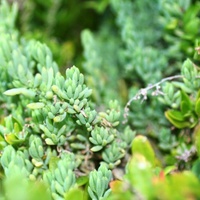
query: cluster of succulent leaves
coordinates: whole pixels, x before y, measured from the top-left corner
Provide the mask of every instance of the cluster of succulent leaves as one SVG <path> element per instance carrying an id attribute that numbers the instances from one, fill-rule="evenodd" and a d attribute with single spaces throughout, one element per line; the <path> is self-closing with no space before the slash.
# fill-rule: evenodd
<path id="1" fill-rule="evenodd" d="M 167 85 L 165 91 L 166 89 L 167 95 L 164 99 L 168 104 L 173 103 L 170 105 L 173 105 L 174 109 L 169 110 L 165 112 L 165 114 L 168 120 L 176 127 L 180 129 L 187 128 L 191 128 L 195 127 L 198 123 L 198 119 L 200 115 L 199 110 L 200 112 L 200 107 L 199 94 L 198 90 L 200 85 L 200 81 L 198 79 L 199 73 L 194 64 L 189 60 L 189 59 L 184 62 L 182 72 L 183 79 L 184 81 L 184 85 L 179 82 L 172 83 Z M 174 85 L 181 87 L 181 90 L 176 91 L 176 95 L 174 95 L 174 91 L 175 91 Z M 191 96 L 186 93 L 192 94 L 192 100 L 190 97 Z M 177 110 L 177 107 L 180 107 L 180 110 Z"/>
<path id="2" fill-rule="evenodd" d="M 139 135 L 134 138 L 132 145 L 132 156 L 126 167 L 126 173 L 123 180 L 116 180 L 110 183 L 113 194 L 107 199 L 129 199 L 133 198 L 140 199 L 166 199 L 198 199 L 200 195 L 198 188 L 200 186 L 199 177 L 199 169 L 200 163 L 199 159 L 200 145 L 199 117 L 200 105 L 199 95 L 200 77 L 200 72 L 197 66 L 190 60 L 188 59 L 184 61 L 181 70 L 181 74 L 171 78 L 178 79 L 167 83 L 161 88 L 165 95 L 159 98 L 161 102 L 169 106 L 169 107 L 165 113 L 166 118 L 170 121 L 174 130 L 173 132 L 179 140 L 175 139 L 174 147 L 171 149 L 171 153 L 176 160 L 171 159 L 166 166 L 166 160 L 169 159 L 169 155 L 165 157 L 165 166 L 163 169 L 162 159 L 158 159 L 159 156 L 153 148 L 151 144 L 145 136 Z M 165 142 L 169 142 L 166 139 Z"/>
<path id="3" fill-rule="evenodd" d="M 0 9 L 0 107 L 0 199 L 10 200 L 17 199 L 38 199 L 39 195 L 43 200 L 82 199 L 90 199 L 94 200 L 105 199 L 196 199 L 200 197 L 199 187 L 200 171 L 200 130 L 199 124 L 200 108 L 200 73 L 198 67 L 191 59 L 193 46 L 199 37 L 198 1 L 187 1 L 157 0 L 153 2 L 136 0 L 132 1 L 102 0 L 98 3 L 88 2 L 87 6 L 92 7 L 102 14 L 106 9 L 111 17 L 104 20 L 96 35 L 87 29 L 82 33 L 85 61 L 83 65 L 84 75 L 74 66 L 68 69 L 62 74 L 53 58 L 53 54 L 47 46 L 35 40 L 30 40 L 20 37 L 20 33 L 15 29 L 15 21 L 17 14 L 17 9 L 15 4 L 11 7 L 3 0 Z M 128 96 L 134 96 L 138 88 L 160 81 L 163 76 L 172 74 L 176 71 L 181 71 L 180 75 L 174 77 L 171 82 L 165 82 L 159 89 L 163 95 L 158 98 L 154 97 L 142 104 L 138 101 L 134 101 L 130 107 L 128 124 L 137 130 L 137 137 L 131 127 L 121 124 L 122 106 L 126 101 Z M 43 5 L 51 8 L 48 16 L 52 18 L 63 1 L 50 1 Z M 47 25 L 51 31 L 56 22 L 49 19 Z M 36 5 L 34 1 L 27 1 L 26 7 L 31 2 Z M 140 133 L 150 136 L 151 141 L 145 136 Z M 131 156 L 127 152 L 131 146 Z M 190 58 L 180 64 L 186 57 Z M 116 98 L 120 101 L 109 101 Z M 177 70 L 180 65 L 182 70 Z"/>
<path id="4" fill-rule="evenodd" d="M 178 1 L 165 0 L 160 2 L 162 2 L 163 9 L 162 7 L 160 22 L 164 25 L 164 26 L 166 33 L 163 38 L 169 48 L 170 56 L 173 59 L 182 58 L 184 57 L 180 54 L 182 53 L 188 57 L 193 57 L 194 51 L 193 53 L 193 48 L 195 44 L 196 41 L 200 39 L 199 36 L 199 27 L 200 23 L 198 14 L 200 10 L 200 6 L 199 1 L 189 1 L 191 0 L 183 1 L 179 1 L 179 3 L 176 2 Z"/>
<path id="5" fill-rule="evenodd" d="M 181 65 L 185 58 L 193 59 L 193 52 L 196 41 L 199 37 L 198 25 L 200 22 L 198 14 L 200 9 L 198 1 L 184 1 L 158 0 L 151 2 L 146 0 L 122 1 L 124 0 L 115 1 L 110 0 L 107 4 L 109 17 L 105 18 L 102 22 L 98 32 L 86 30 L 82 32 L 82 39 L 85 61 L 83 66 L 85 73 L 87 83 L 94 90 L 93 95 L 94 100 L 103 104 L 107 103 L 110 98 L 119 98 L 123 105 L 127 101 L 127 96 L 130 98 L 136 94 L 139 89 L 155 83 L 165 77 L 179 72 Z M 162 134 L 169 133 L 169 124 L 162 116 L 166 107 L 155 98 L 150 97 L 147 106 L 137 102 L 130 106 L 129 124 L 140 133 L 159 139 L 160 131 Z M 111 78 L 109 74 L 113 75 Z M 97 79 L 101 81 L 96 82 Z"/>
<path id="6" fill-rule="evenodd" d="M 163 86 L 159 85 L 166 81 L 161 81 L 157 83 L 162 89 L 164 95 L 159 97 L 159 100 L 163 103 L 169 106 L 165 113 L 166 118 L 170 121 L 174 130 L 174 138 L 170 141 L 174 147 L 171 150 L 171 156 L 168 153 L 164 158 L 159 155 L 154 143 L 150 143 L 147 137 L 142 135 L 138 135 L 134 138 L 131 146 L 132 156 L 126 167 L 126 173 L 122 180 L 115 180 L 110 183 L 111 190 L 112 192 L 108 199 L 110 200 L 119 199 L 191 199 L 199 199 L 200 193 L 198 189 L 200 185 L 199 176 L 200 172 L 199 170 L 200 162 L 199 158 L 200 136 L 199 126 L 200 112 L 200 69 L 191 60 L 187 59 L 183 64 L 181 70 L 181 74 L 177 76 L 168 77 L 168 81 L 174 79 L 173 81 L 164 83 Z M 163 136 L 163 143 L 170 139 L 170 137 Z"/>
<path id="7" fill-rule="evenodd" d="M 8 191 L 7 183 L 14 183 L 22 177 L 22 185 L 30 189 L 32 182 L 46 185 L 47 189 L 47 197 L 50 192 L 53 199 L 68 199 L 68 191 L 73 188 L 82 194 L 81 187 L 88 191 L 91 199 L 102 199 L 109 195 L 108 184 L 112 177 L 111 170 L 121 163 L 121 161 L 130 145 L 135 133 L 128 126 L 124 129 L 116 128 L 119 124 L 121 113 L 117 100 L 110 101 L 106 110 L 96 111 L 95 106 L 90 99 L 92 90 L 87 87 L 84 82 L 84 75 L 74 66 L 67 69 L 64 76 L 60 73 L 50 50 L 46 45 L 34 40 L 28 41 L 21 37 L 14 26 L 17 9 L 14 3 L 11 9 L 5 1 L 3 1 L 0 9 L 1 27 L 0 63 L 1 77 L 0 90 L 1 112 L 0 135 L 0 147 L 1 153 L 0 160 L 3 189 L 1 188 L 1 196 L 5 199 L 26 199 L 27 193 L 23 194 L 21 189 L 16 195 Z"/>
<path id="8" fill-rule="evenodd" d="M 171 77 L 174 80 L 170 82 L 166 82 L 162 87 L 164 95 L 159 97 L 160 101 L 169 106 L 165 113 L 166 118 L 171 122 L 174 136 L 172 140 L 173 146 L 171 150 L 171 155 L 166 153 L 164 159 L 159 156 L 155 146 L 152 145 L 146 136 L 138 135 L 134 138 L 131 147 L 132 155 L 126 167 L 126 173 L 122 180 L 115 180 L 110 183 L 112 194 L 108 199 L 110 200 L 119 199 L 178 199 L 199 199 L 200 193 L 198 189 L 200 185 L 199 176 L 200 172 L 199 170 L 200 162 L 199 158 L 200 154 L 200 132 L 199 123 L 200 99 L 199 101 L 200 72 L 197 66 L 189 58 L 183 62 L 180 75 Z M 169 138 L 163 136 L 163 142 L 170 144 Z"/>

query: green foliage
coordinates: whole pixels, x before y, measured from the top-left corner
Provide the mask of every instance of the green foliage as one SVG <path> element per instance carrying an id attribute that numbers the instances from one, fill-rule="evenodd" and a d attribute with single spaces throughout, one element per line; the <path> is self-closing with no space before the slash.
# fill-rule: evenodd
<path id="1" fill-rule="evenodd" d="M 117 101 L 110 101 L 107 110 L 96 111 L 94 103 L 93 104 L 90 99 L 92 92 L 84 82 L 84 77 L 80 70 L 74 66 L 66 70 L 65 76 L 60 73 L 50 50 L 46 45 L 33 40 L 28 41 L 23 38 L 19 38 L 14 26 L 8 25 L 9 29 L 3 28 L 1 38 L 2 42 L 0 46 L 1 62 L 0 70 L 2 70 L 0 87 L 2 92 L 0 101 L 3 106 L 1 113 L 0 133 L 1 147 L 0 163 L 2 176 L 5 183 L 11 178 L 16 174 L 23 177 L 26 183 L 25 188 L 31 187 L 32 183 L 44 185 L 48 193 L 44 198 L 48 198 L 50 192 L 52 198 L 58 200 L 68 198 L 74 191 L 78 190 L 79 196 L 83 193 L 80 187 L 85 187 L 86 192 L 88 188 L 91 199 L 95 196 L 96 199 L 106 198 L 109 192 L 108 188 L 108 184 L 111 179 L 111 169 L 119 165 L 135 134 L 130 128 L 123 129 L 123 128 L 118 129 L 121 113 L 121 111 Z M 10 10 L 7 3 L 3 2 L 2 9 L 6 10 L 4 18 L 12 18 L 15 7 Z M 8 185 L 5 184 L 5 188 L 2 193 L 2 198 L 7 196 Z M 19 191 L 19 197 L 27 199 L 28 192 L 22 195 Z M 79 177 L 90 177 L 81 184 Z M 95 167 L 99 165 L 101 165 L 96 172 Z M 7 26 L 6 23 L 1 26 Z M 9 22 L 13 23 L 14 19 Z M 86 195 L 86 199 L 90 198 Z"/>
<path id="2" fill-rule="evenodd" d="M 182 1 L 184 0 L 178 1 L 165 0 L 161 2 L 162 7 L 160 21 L 165 29 L 166 33 L 163 38 L 165 42 L 169 44 L 169 50 L 174 53 L 174 57 L 172 53 L 171 56 L 173 58 L 178 58 L 176 57 L 183 58 L 180 52 L 182 52 L 188 57 L 193 57 L 194 51 L 193 53 L 193 48 L 195 45 L 196 41 L 200 39 L 199 36 L 199 30 L 198 28 L 200 24 L 200 20 L 198 15 L 200 8 L 200 6 L 199 1 Z"/>
<path id="3" fill-rule="evenodd" d="M 51 191 L 51 192 L 53 199 L 63 199 L 63 198 L 68 191 L 75 185 L 76 180 L 74 172 L 76 166 L 75 165 L 75 159 L 73 154 L 62 154 L 60 160 L 57 162 L 57 166 L 54 170 L 53 167 L 49 170 L 46 170 L 43 174 L 43 179 L 48 185 Z"/>
<path id="4" fill-rule="evenodd" d="M 122 103 L 126 102 L 128 98 L 134 96 L 139 89 L 155 83 L 164 77 L 173 74 L 178 71 L 182 61 L 188 57 L 193 60 L 195 41 L 199 39 L 198 25 L 200 21 L 198 16 L 199 2 L 162 0 L 150 2 L 146 0 L 124 1 L 123 0 L 117 1 L 111 0 L 108 5 L 109 8 L 107 13 L 108 17 L 103 21 L 98 31 L 93 33 L 88 30 L 83 31 L 82 35 L 82 39 L 85 61 L 83 65 L 86 75 L 86 81 L 94 91 L 93 96 L 94 100 L 98 102 L 107 103 L 109 98 L 114 97 L 120 98 Z M 154 98 L 149 97 L 150 101 L 148 102 L 149 106 L 144 106 L 139 102 L 134 102 L 134 105 L 130 105 L 129 124 L 141 133 L 155 138 L 159 138 L 159 134 L 166 126 L 167 130 L 170 124 L 162 117 L 166 107 Z M 168 100 L 168 104 L 172 105 L 170 99 L 177 99 L 173 102 L 175 107 L 179 102 L 179 98 L 171 91 L 170 96 L 164 96 Z M 186 29 L 195 21 L 195 28 Z"/>
<path id="5" fill-rule="evenodd" d="M 170 110 L 166 111 L 165 116 L 166 114 L 167 119 L 174 125 L 178 128 L 184 128 L 188 127 L 191 128 L 195 126 L 198 122 L 198 115 L 197 110 L 198 104 L 197 104 L 193 106 L 193 102 L 191 102 L 189 96 L 183 91 L 181 91 L 181 98 L 180 107 L 180 111 L 174 110 Z"/>
<path id="6" fill-rule="evenodd" d="M 35 183 L 28 180 L 19 174 L 12 174 L 12 177 L 7 178 L 3 183 L 3 188 L 5 194 L 6 194 L 3 198 L 3 191 L 0 190 L 1 191 L 0 196 L 1 199 L 4 200 L 25 199 L 35 200 L 39 197 L 42 199 L 47 200 L 51 200 L 51 198 L 50 194 L 47 190 L 46 186 L 43 183 L 39 182 Z"/>
<path id="7" fill-rule="evenodd" d="M 149 162 L 150 157 L 145 155 L 148 152 L 137 151 L 135 150 L 139 140 L 141 136 L 138 136 L 138 138 L 135 138 L 132 145 L 132 149 L 134 149 L 133 155 L 128 163 L 125 175 L 122 181 L 116 180 L 111 183 L 111 190 L 112 192 L 108 199 L 110 200 L 113 199 L 158 199 L 156 198 L 163 199 L 187 199 L 191 198 L 198 199 L 200 194 L 198 188 L 200 183 L 196 176 L 192 172 L 188 171 L 181 172 L 177 173 L 173 167 L 167 167 L 163 169 L 158 164 L 153 166 L 151 161 Z M 154 151 L 149 143 L 148 146 L 150 152 L 154 152 Z M 143 140 L 148 140 L 145 138 L 141 138 Z"/>
<path id="8" fill-rule="evenodd" d="M 108 183 L 110 182 L 111 178 L 112 175 L 110 170 L 107 169 L 105 165 L 101 165 L 98 170 L 99 171 L 94 171 L 90 173 L 89 180 L 89 184 L 88 191 L 90 195 L 90 196 L 93 200 L 104 199 L 109 195 L 110 191 L 110 190 L 105 191 L 108 187 Z"/>
<path id="9" fill-rule="evenodd" d="M 132 147 L 132 152 L 133 156 L 135 154 L 141 154 L 145 157 L 147 161 L 153 165 L 155 165 L 155 155 L 150 143 L 149 142 L 145 136 L 141 136 L 139 135 L 133 140 Z"/>
<path id="10" fill-rule="evenodd" d="M 31 39 L 34 38 L 47 44 L 51 49 L 54 55 L 54 58 L 60 67 L 64 68 L 68 67 L 75 63 L 79 63 L 81 59 L 80 55 L 82 50 L 80 43 L 80 37 L 79 35 L 82 29 L 87 28 L 95 29 L 97 27 L 97 23 L 93 19 L 95 18 L 98 22 L 100 19 L 99 15 L 91 9 L 89 5 L 91 1 L 73 0 L 56 0 L 58 1 L 48 0 L 44 2 L 37 0 L 31 0 L 21 1 L 21 0 L 17 2 L 19 8 L 20 14 L 17 18 L 17 24 L 19 28 L 20 32 L 22 32 L 25 38 Z M 15 2 L 14 0 L 10 0 L 9 2 Z M 80 22 L 80 19 L 84 19 Z"/>
<path id="11" fill-rule="evenodd" d="M 164 51 L 163 49 L 158 49 L 156 44 L 160 39 L 162 31 L 159 24 L 156 19 L 159 15 L 158 1 L 151 2 L 147 1 L 135 1 L 134 3 L 131 1 L 110 1 L 109 5 L 111 9 L 109 20 L 104 20 L 98 32 L 94 33 L 88 30 L 83 31 L 82 36 L 82 41 L 84 48 L 84 53 L 85 61 L 83 65 L 86 75 L 86 81 L 94 91 L 93 96 L 94 100 L 101 104 L 107 103 L 109 98 L 116 98 L 120 99 L 122 103 L 126 103 L 127 97 L 132 97 L 139 87 L 152 83 L 159 80 L 164 72 L 168 73 L 166 70 L 167 66 L 167 62 Z M 158 102 L 153 100 L 148 108 L 138 104 L 131 107 L 130 122 L 134 128 L 143 133 L 147 132 L 151 134 L 156 135 L 159 129 L 158 124 L 168 124 L 161 117 L 163 111 L 162 106 L 158 107 Z M 157 125 L 153 125 L 152 120 L 161 120 Z M 153 70 L 155 73 L 151 73 Z M 137 82 L 136 84 L 131 84 Z"/>
<path id="12" fill-rule="evenodd" d="M 165 112 L 165 114 L 168 120 L 176 127 L 180 129 L 187 128 L 191 128 L 195 127 L 198 123 L 199 115 L 199 91 L 198 93 L 200 81 L 199 80 L 199 72 L 195 65 L 188 59 L 183 63 L 183 65 L 181 71 L 182 72 L 183 82 L 178 81 L 180 82 L 175 81 L 170 84 L 166 86 L 165 91 L 166 97 L 162 98 L 161 101 L 173 105 L 174 109 L 169 110 Z M 176 98 L 168 99 L 168 97 L 170 98 L 175 92 L 176 90 Z"/>
<path id="13" fill-rule="evenodd" d="M 20 199 L 38 199 L 37 195 L 46 200 L 80 199 L 84 200 L 117 199 L 199 199 L 200 160 L 199 156 L 200 152 L 199 119 L 200 114 L 199 69 L 197 65 L 199 57 L 199 1 L 182 1 L 158 0 L 151 2 L 144 0 L 118 0 L 102 0 L 98 2 L 90 1 L 50 1 L 43 2 L 29 0 L 18 4 L 21 14 L 17 19 L 21 33 L 14 28 L 18 10 L 15 3 L 11 8 L 4 0 L 0 8 L 0 72 L 0 198 L 5 200 Z M 93 8 L 102 17 L 101 24 L 96 23 L 98 29 L 95 33 L 88 29 L 83 31 L 81 35 L 84 51 L 84 61 L 79 69 L 74 66 L 59 70 L 59 66 L 66 62 L 66 56 L 70 64 L 74 56 L 76 39 L 62 38 L 64 29 L 66 33 L 70 26 L 69 36 L 73 34 L 74 26 L 80 32 L 77 21 L 87 8 Z M 70 15 L 65 11 L 65 7 L 70 8 L 79 3 Z M 88 17 L 80 27 L 92 22 L 92 18 Z M 46 41 L 54 52 L 45 44 L 38 42 L 38 39 Z M 126 125 L 122 123 L 122 114 L 124 115 Z M 61 41 L 51 40 L 53 35 Z M 130 99 L 124 109 L 122 113 L 123 107 L 129 97 Z M 194 48 L 196 50 L 195 59 L 192 57 Z M 61 56 L 65 51 L 70 54 Z M 67 26 L 63 24 L 65 17 Z M 175 75 L 177 71 L 181 71 L 179 75 Z M 188 57 L 183 64 L 180 63 Z M 34 29 L 33 33 L 27 32 Z"/>

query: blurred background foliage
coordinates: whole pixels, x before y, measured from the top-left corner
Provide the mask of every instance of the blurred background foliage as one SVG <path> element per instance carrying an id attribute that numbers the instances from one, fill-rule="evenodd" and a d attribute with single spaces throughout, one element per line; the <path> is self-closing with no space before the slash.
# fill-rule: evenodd
<path id="1" fill-rule="evenodd" d="M 200 2 L 197 0 L 156 0 L 152 1 L 146 0 L 100 0 L 96 1 L 88 0 L 49 0 L 45 1 L 37 0 L 15 0 L 19 6 L 19 15 L 17 21 L 18 28 L 25 38 L 34 38 L 46 43 L 52 51 L 55 59 L 60 67 L 62 71 L 73 65 L 78 66 L 85 76 L 88 86 L 93 89 L 93 100 L 97 103 L 99 111 L 104 108 L 110 99 L 118 99 L 121 104 L 121 109 L 123 109 L 127 101 L 136 94 L 139 89 L 155 83 L 164 77 L 176 74 L 180 71 L 181 65 L 186 58 L 190 58 L 194 62 L 198 64 L 198 61 L 193 58 L 195 45 L 200 38 Z M 177 129 L 172 131 L 176 134 L 171 134 L 172 130 L 170 125 L 164 116 L 164 111 L 170 106 L 162 104 L 156 97 L 150 97 L 142 105 L 140 101 L 134 101 L 130 107 L 130 112 L 128 120 L 128 124 L 139 134 L 148 135 L 151 139 L 153 144 L 158 142 L 158 146 L 163 151 L 170 151 L 172 147 L 176 146 L 178 140 Z M 175 162 L 171 157 L 164 162 Z"/>
<path id="2" fill-rule="evenodd" d="M 95 31 L 98 27 L 99 22 L 101 18 L 98 12 L 88 6 L 87 5 L 87 1 L 77 0 L 72 0 L 68 1 L 62 0 L 49 0 L 45 1 L 37 0 L 10 0 L 10 2 L 17 2 L 19 9 L 19 15 L 17 21 L 17 25 L 23 35 L 28 38 L 34 38 L 39 40 L 48 44 L 52 50 L 55 58 L 59 65 L 66 68 L 66 66 L 68 67 L 75 63 L 79 62 L 80 57 L 81 59 L 82 48 L 80 40 L 80 33 L 83 29 L 88 28 Z"/>
<path id="3" fill-rule="evenodd" d="M 155 83 L 168 76 L 172 76 L 181 73 L 185 79 L 183 84 L 179 82 L 167 83 L 162 90 L 166 95 L 160 98 L 149 96 L 145 102 L 135 101 L 131 104 L 127 123 L 131 129 L 136 130 L 137 135 L 132 144 L 132 156 L 126 168 L 125 179 L 124 183 L 114 181 L 109 184 L 115 196 L 109 199 L 138 197 L 137 189 L 148 199 L 152 199 L 157 196 L 164 195 L 163 199 L 176 199 L 181 193 L 181 200 L 186 196 L 194 199 L 200 195 L 198 190 L 199 184 L 198 180 L 200 176 L 199 166 L 200 144 L 199 118 L 200 114 L 200 95 L 199 88 L 200 82 L 195 79 L 199 75 L 198 68 L 199 58 L 193 56 L 200 39 L 200 2 L 196 0 L 100 0 L 96 1 L 88 0 L 9 0 L 10 3 L 18 2 L 19 14 L 16 22 L 19 33 L 28 39 L 35 39 L 45 43 L 49 46 L 60 69 L 64 72 L 66 68 L 76 65 L 84 74 L 88 87 L 93 89 L 92 97 L 97 106 L 98 111 L 104 110 L 111 99 L 118 99 L 122 111 L 127 101 L 141 89 Z M 15 184 L 20 178 L 7 181 L 1 189 L 12 182 Z M 185 169 L 192 171 L 196 176 L 189 172 L 176 173 Z M 19 189 L 19 195 L 25 199 L 23 191 Z M 50 199 L 47 192 L 42 199 Z M 33 186 L 25 183 L 28 191 Z M 37 187 L 44 187 L 41 182 L 34 190 L 38 191 Z M 124 167 L 127 157 L 120 167 Z M 174 172 L 175 176 L 165 176 Z M 182 65 L 186 58 L 190 58 Z M 126 188 L 122 192 L 119 188 Z M 16 199 L 15 196 L 9 199 Z M 147 143 L 146 135 L 149 140 Z"/>

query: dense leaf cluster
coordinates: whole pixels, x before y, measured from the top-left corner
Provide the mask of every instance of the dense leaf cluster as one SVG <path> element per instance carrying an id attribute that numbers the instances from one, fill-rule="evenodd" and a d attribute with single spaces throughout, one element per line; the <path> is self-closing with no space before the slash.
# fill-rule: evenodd
<path id="1" fill-rule="evenodd" d="M 146 0 L 101 0 L 97 2 L 66 1 L 19 1 L 10 5 L 5 0 L 1 2 L 0 13 L 0 150 L 0 198 L 6 200 L 23 199 L 38 200 L 38 195 L 45 200 L 81 199 L 85 200 L 120 199 L 198 199 L 200 195 L 199 191 L 200 141 L 199 121 L 200 113 L 200 87 L 199 54 L 200 20 L 199 15 L 200 5 L 198 1 Z M 89 18 L 79 27 L 80 11 L 85 11 L 89 8 L 93 10 L 92 16 L 96 16 L 95 12 L 100 16 L 97 31 L 93 32 L 89 29 L 82 31 L 81 37 L 83 48 L 84 60 L 78 68 L 70 64 L 74 56 L 76 40 L 66 42 L 64 37 L 67 27 L 71 27 L 68 36 L 72 36 L 76 28 L 80 33 L 80 28 L 95 21 Z M 73 12 L 65 13 L 65 6 L 70 8 L 77 2 L 81 3 Z M 20 30 L 14 28 L 17 15 L 17 4 L 20 11 L 17 20 Z M 52 52 L 47 45 L 39 42 L 38 38 L 45 40 L 52 48 Z M 52 36 L 60 39 L 59 43 L 52 40 Z M 63 68 L 66 63 L 69 67 Z"/>

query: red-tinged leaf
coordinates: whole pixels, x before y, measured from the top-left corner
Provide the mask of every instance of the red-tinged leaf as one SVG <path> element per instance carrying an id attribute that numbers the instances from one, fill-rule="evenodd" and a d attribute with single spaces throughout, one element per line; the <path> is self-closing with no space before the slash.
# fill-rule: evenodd
<path id="1" fill-rule="evenodd" d="M 159 178 L 162 182 L 165 178 L 165 172 L 163 171 L 161 171 L 159 175 Z"/>
<path id="2" fill-rule="evenodd" d="M 111 181 L 109 184 L 112 191 L 113 192 L 117 192 L 121 191 L 123 187 L 122 188 L 123 182 L 119 180 L 113 180 L 115 181 Z"/>

